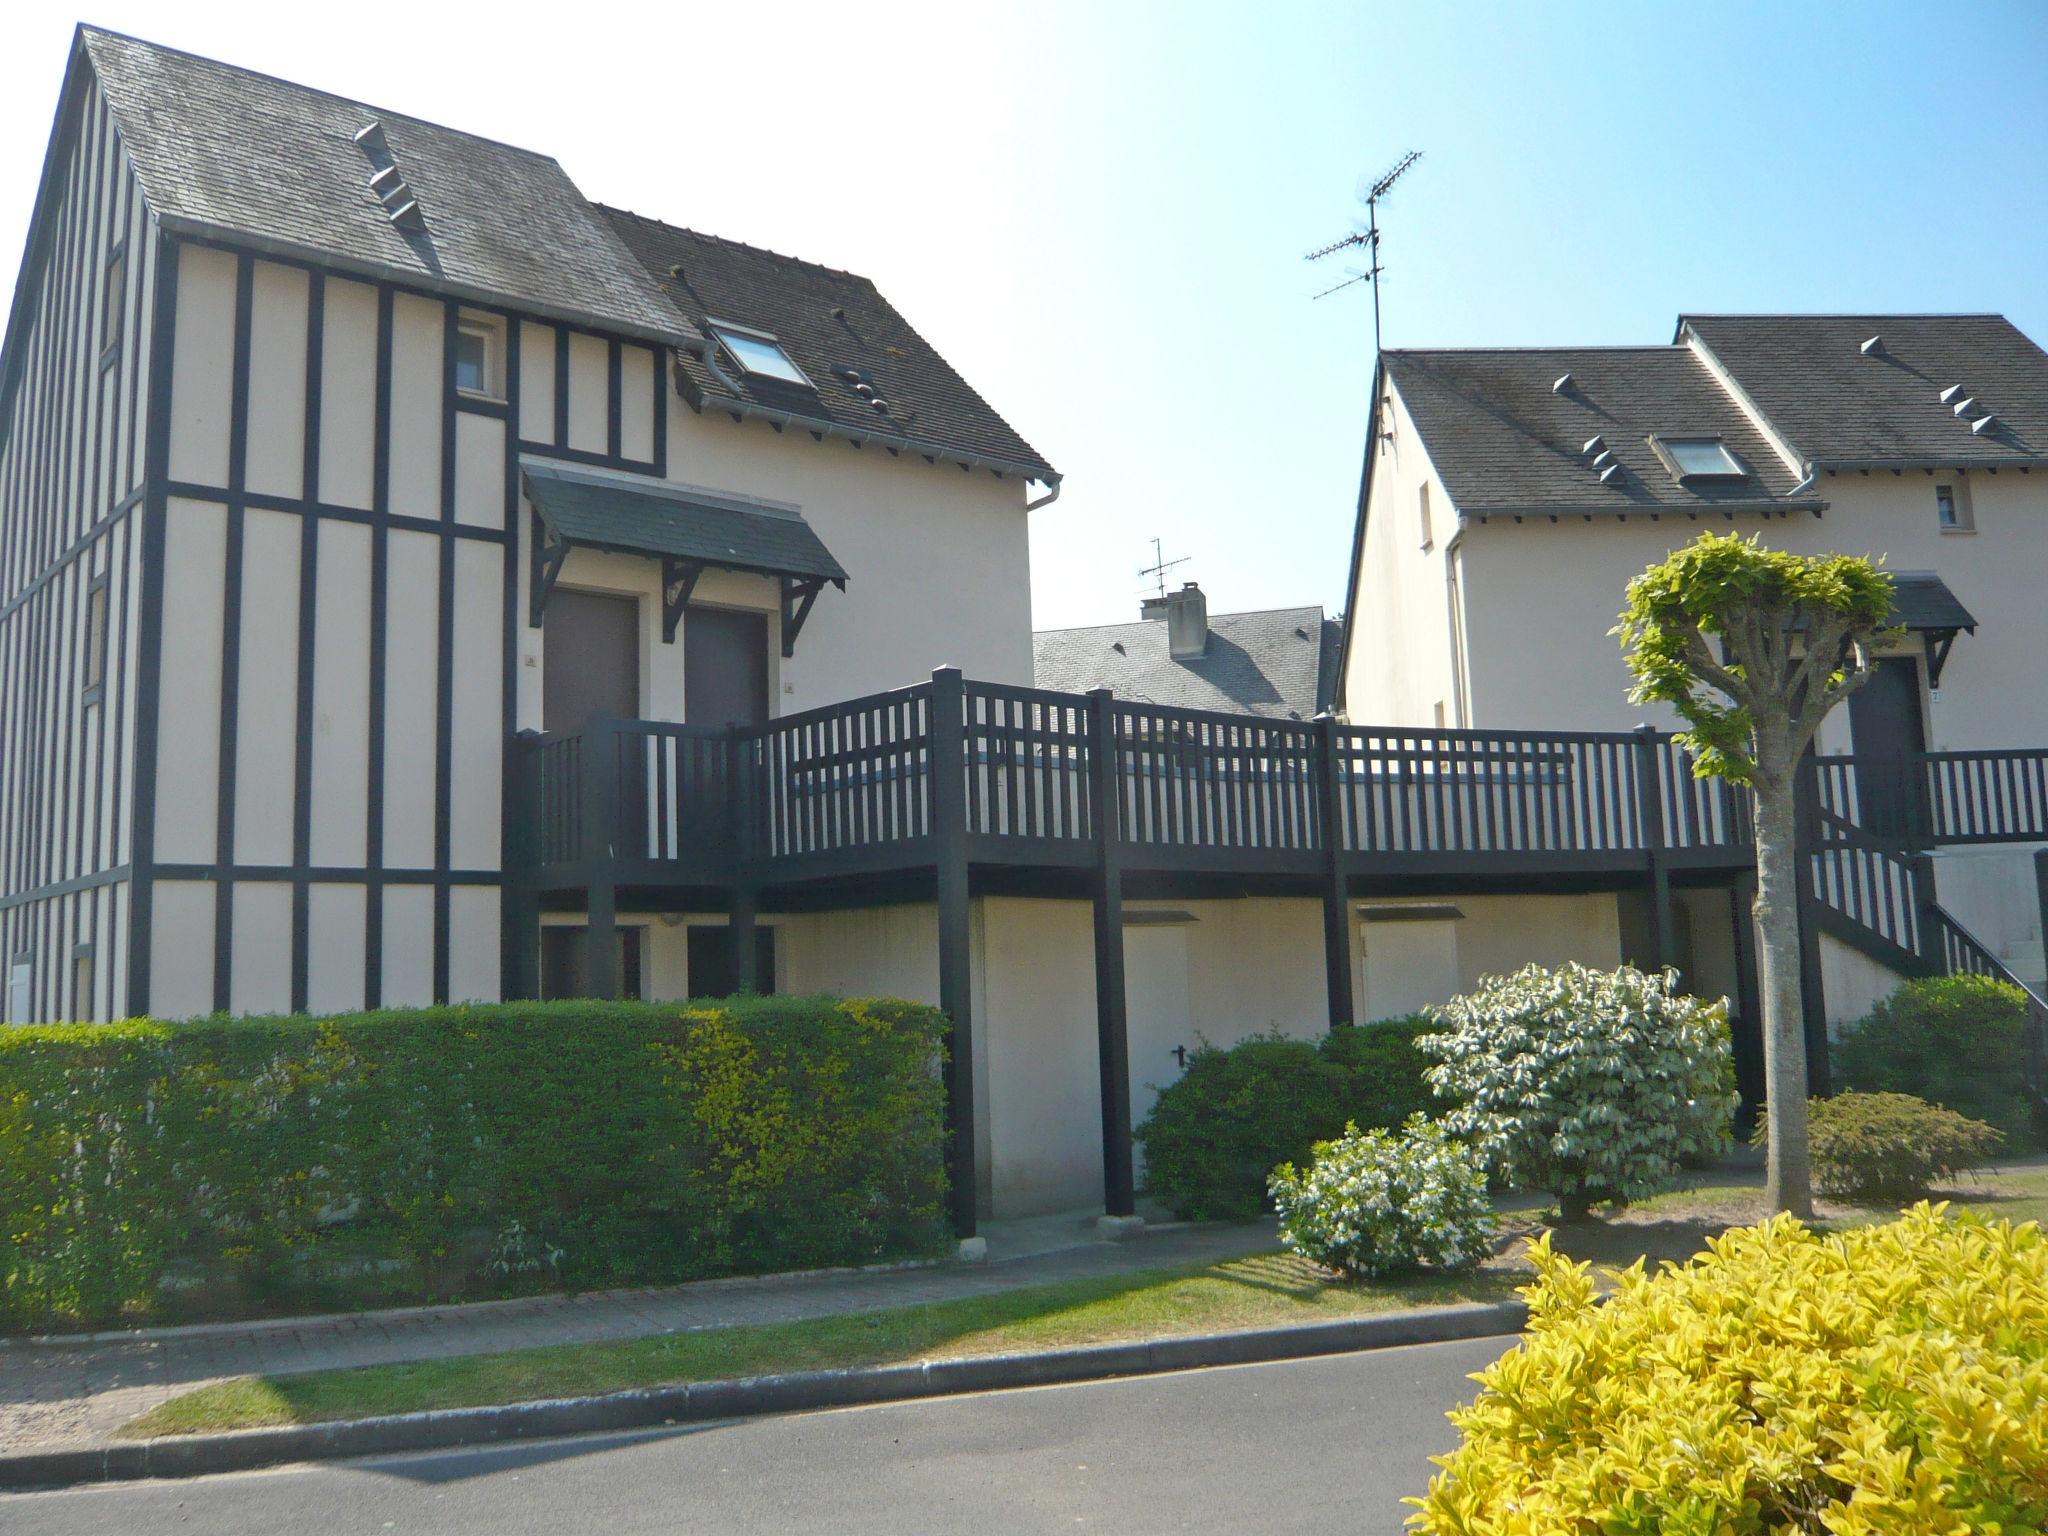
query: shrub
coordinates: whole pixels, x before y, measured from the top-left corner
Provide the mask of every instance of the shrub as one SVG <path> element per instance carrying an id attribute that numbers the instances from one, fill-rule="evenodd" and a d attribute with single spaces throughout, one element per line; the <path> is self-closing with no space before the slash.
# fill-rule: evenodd
<path id="1" fill-rule="evenodd" d="M 1684 1160 L 1720 1151 L 1737 1101 L 1725 1002 L 1707 1003 L 1675 993 L 1671 974 L 1650 977 L 1628 966 L 1606 973 L 1570 963 L 1555 972 L 1532 965 L 1512 976 L 1485 978 L 1477 991 L 1431 1011 L 1442 1029 L 1417 1043 L 1441 1062 L 1428 1075 L 1439 1094 L 1457 1101 L 1444 1118 L 1453 1132 L 1467 1140 L 1504 1184 L 1555 1192 L 1567 1217 L 1579 1217 L 1600 1200 L 1635 1200 L 1666 1186 Z"/>
<path id="2" fill-rule="evenodd" d="M 1310 1260 L 1346 1274 L 1371 1278 L 1425 1267 L 1456 1271 L 1476 1265 L 1488 1253 L 1496 1226 L 1483 1167 L 1465 1146 L 1418 1113 L 1397 1130 L 1346 1128 L 1343 1137 L 1316 1145 L 1313 1165 L 1300 1172 L 1284 1163 L 1272 1175 L 1271 1188 L 1284 1245 Z"/>
<path id="3" fill-rule="evenodd" d="M 1530 1328 L 1523 1342 L 1481 1373 L 1478 1400 L 1450 1415 L 1462 1435 L 1410 1519 L 1425 1536 L 1548 1536 L 1552 1533 L 1830 1533 L 1834 1536 L 2042 1530 L 2048 1514 L 2048 1242 L 2037 1224 L 1990 1223 L 1922 1205 L 1894 1223 L 1819 1237 L 1788 1216 L 1710 1240 L 1707 1253 L 1651 1277 L 1634 1265 L 1602 1306 L 1590 1270 L 1535 1244 Z"/>
<path id="4" fill-rule="evenodd" d="M 388 1011 L 333 1017 L 16 1028 L 0 1036 L 0 1325 L 24 1326 L 448 1298 L 553 1283 L 579 1287 L 856 1261 L 934 1246 L 942 1236 L 944 1020 L 934 1010 L 901 1003 L 751 997 L 685 1007 L 587 1002 Z"/>
<path id="5" fill-rule="evenodd" d="M 1925 1196 L 1940 1180 L 1983 1165 L 1997 1153 L 2003 1139 L 1993 1127 L 1905 1094 L 1845 1092 L 1832 1098 L 1812 1100 L 1809 1110 L 1810 1157 L 1816 1188 L 1830 1197 L 1868 1204 L 1902 1204 Z"/>
<path id="6" fill-rule="evenodd" d="M 1991 1124 L 2016 1145 L 2034 1146 L 2037 1132 L 2025 1090 L 2028 1018 L 2025 994 L 2010 984 L 1974 975 L 1907 981 L 1844 1032 L 1830 1053 L 1842 1085 L 1859 1090 L 1911 1094 Z"/>
<path id="7" fill-rule="evenodd" d="M 1204 1045 L 1189 1055 L 1185 1072 L 1163 1090 L 1135 1136 L 1144 1150 L 1146 1188 L 1184 1219 L 1231 1219 L 1256 1216 L 1266 1203 L 1269 1174 L 1280 1162 L 1308 1163 L 1316 1143 L 1338 1135 L 1350 1120 L 1369 1128 L 1397 1125 L 1430 1102 L 1422 1073 L 1427 1064 L 1412 1043 L 1428 1022 L 1416 1018 L 1335 1030 L 1315 1044 L 1271 1034 L 1250 1037 L 1227 1049 Z"/>

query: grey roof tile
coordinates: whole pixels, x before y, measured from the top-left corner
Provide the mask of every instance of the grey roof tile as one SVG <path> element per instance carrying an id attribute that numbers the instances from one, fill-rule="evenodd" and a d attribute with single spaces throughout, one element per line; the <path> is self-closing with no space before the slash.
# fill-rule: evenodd
<path id="1" fill-rule="evenodd" d="M 1534 349 L 1389 350 L 1385 364 L 1455 505 L 1468 516 L 1529 510 L 1616 513 L 1706 510 L 1779 501 L 1799 480 L 1694 353 L 1684 346 Z M 1718 435 L 1754 478 L 1738 486 L 1680 484 L 1649 445 L 1653 436 Z M 1613 482 L 1603 483 L 1582 449 L 1597 434 L 1623 468 Z M 1559 394 L 1552 385 L 1568 372 L 1573 385 Z"/>
<path id="2" fill-rule="evenodd" d="M 150 204 L 170 227 L 209 232 L 524 310 L 660 340 L 693 336 L 693 330 L 552 158 L 99 28 L 80 28 L 80 41 L 105 92 Z M 368 185 L 370 166 L 352 136 L 373 119 L 382 123 L 396 162 L 418 197 L 429 239 L 409 240 L 388 218 Z"/>
<path id="3" fill-rule="evenodd" d="M 1306 720 L 1328 706 L 1334 681 L 1337 625 L 1315 606 L 1210 616 L 1207 652 L 1195 661 L 1176 661 L 1169 656 L 1166 623 L 1159 619 L 1107 626 L 1041 631 L 1034 635 L 1035 682 L 1041 688 L 1075 693 L 1106 686 L 1123 698 L 1157 705 Z"/>
<path id="4" fill-rule="evenodd" d="M 700 406 L 736 398 L 847 427 L 893 434 L 958 453 L 1005 461 L 1043 479 L 1057 475 L 1044 458 L 920 336 L 868 278 L 619 210 L 604 209 L 622 239 L 694 325 L 715 319 L 770 332 L 816 387 L 814 391 L 760 380 L 726 365 L 741 391 L 734 397 L 698 358 L 685 356 L 679 363 L 685 382 Z M 843 369 L 859 370 L 890 409 L 880 412 L 844 378 Z"/>
<path id="5" fill-rule="evenodd" d="M 1960 466 L 2041 459 L 2048 454 L 2048 354 L 2001 315 L 1684 315 L 1679 334 L 1691 330 L 1801 456 L 1824 465 L 1929 461 Z M 1978 403 L 1969 419 L 1959 419 L 1939 395 L 1955 384 Z M 1969 421 L 1987 411 L 1999 417 L 2000 430 L 1973 434 Z M 1861 347 L 1873 335 L 1882 337 L 1882 349 L 1866 356 Z"/>
<path id="6" fill-rule="evenodd" d="M 541 518 L 558 536 L 574 544 L 622 552 L 702 561 L 718 568 L 845 581 L 847 574 L 801 515 L 789 510 L 747 506 L 714 499 L 664 482 L 582 471 L 530 458 L 521 463 L 528 494 Z"/>

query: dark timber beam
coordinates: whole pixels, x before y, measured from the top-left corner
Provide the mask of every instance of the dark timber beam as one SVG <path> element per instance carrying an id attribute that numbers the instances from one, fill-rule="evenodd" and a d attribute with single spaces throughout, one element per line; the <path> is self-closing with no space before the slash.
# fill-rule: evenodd
<path id="1" fill-rule="evenodd" d="M 544 612 L 548 598 L 561 572 L 569 551 L 568 542 L 554 537 L 536 513 L 532 520 L 531 563 L 528 623 L 530 628 L 542 628 Z"/>
<path id="2" fill-rule="evenodd" d="M 785 576 L 780 579 L 782 656 L 786 659 L 793 657 L 797 638 L 804 626 L 819 594 L 827 583 L 827 578 L 798 578 Z M 843 590 L 844 580 L 836 580 L 831 583 Z"/>
<path id="3" fill-rule="evenodd" d="M 1659 970 L 1675 968 L 1678 960 L 1670 874 L 1667 858 L 1661 787 L 1661 768 L 1658 732 L 1646 724 L 1634 732 L 1638 826 L 1647 864 L 1646 886 L 1650 919 L 1651 950 Z"/>
<path id="4" fill-rule="evenodd" d="M 975 1234 L 979 1199 L 979 1179 L 974 1093 L 970 891 L 967 849 L 965 696 L 962 674 L 948 667 L 933 673 L 930 707 L 929 757 L 931 765 L 930 810 L 936 879 L 940 1007 L 951 1024 L 947 1076 L 949 1206 L 955 1234 L 963 1239 Z"/>
<path id="5" fill-rule="evenodd" d="M 1121 857 L 1121 799 L 1116 750 L 1115 699 L 1111 689 L 1089 691 L 1089 774 L 1096 862 L 1093 896 L 1093 914 L 1105 1211 L 1109 1216 L 1131 1216 L 1135 1209 Z"/>
<path id="6" fill-rule="evenodd" d="M 613 833 L 618 824 L 620 737 L 611 718 L 600 717 L 591 721 L 583 733 L 583 817 L 579 828 L 581 859 L 586 872 L 587 914 L 584 994 L 597 999 L 615 999 L 619 990 L 619 952 L 616 916 L 616 890 L 613 878 Z"/>
<path id="7" fill-rule="evenodd" d="M 1760 979 L 1757 962 L 1754 919 L 1755 879 L 1751 874 L 1729 887 L 1729 912 L 1732 928 L 1734 977 L 1739 1027 L 1733 1032 L 1733 1053 L 1744 1128 L 1751 1124 L 1762 1103 L 1764 1094 L 1764 1055 Z"/>
<path id="8" fill-rule="evenodd" d="M 739 993 L 752 995 L 759 992 L 757 935 L 758 895 L 751 887 L 740 885 L 732 888 L 728 894 L 730 958 L 735 989 Z"/>
<path id="9" fill-rule="evenodd" d="M 1817 896 L 1814 891 L 1813 852 L 1820 846 L 1816 774 L 1803 770 L 1795 775 L 1795 844 L 1799 854 L 1797 862 L 1798 891 L 1795 905 L 1800 927 L 1801 999 L 1808 1068 L 1808 1091 L 1811 1096 L 1827 1096 L 1831 1091 L 1831 1074 Z"/>
<path id="10" fill-rule="evenodd" d="M 1325 714 L 1317 720 L 1316 780 L 1319 796 L 1320 831 L 1324 861 L 1322 876 L 1323 929 L 1329 1023 L 1332 1029 L 1356 1023 L 1347 887 L 1343 867 L 1344 848 L 1343 821 L 1344 774 L 1339 728 L 1334 718 Z"/>
<path id="11" fill-rule="evenodd" d="M 704 562 L 665 557 L 662 562 L 663 618 L 663 643 L 673 645 L 679 624 L 689 601 L 706 567 Z"/>

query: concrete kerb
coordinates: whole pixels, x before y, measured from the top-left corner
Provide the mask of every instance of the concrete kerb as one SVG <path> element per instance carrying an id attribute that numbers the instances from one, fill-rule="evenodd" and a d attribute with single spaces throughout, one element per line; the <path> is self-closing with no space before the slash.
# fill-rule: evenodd
<path id="1" fill-rule="evenodd" d="M 1516 1334 L 1528 1320 L 1523 1302 L 1507 1302 L 1412 1310 L 1299 1326 L 1144 1340 L 1043 1352 L 941 1360 L 922 1364 L 788 1374 L 632 1390 L 604 1395 L 129 1442 L 91 1448 L 0 1454 L 0 1489 L 20 1490 L 150 1478 L 192 1477 L 299 1462 L 385 1455 L 1058 1384 Z"/>

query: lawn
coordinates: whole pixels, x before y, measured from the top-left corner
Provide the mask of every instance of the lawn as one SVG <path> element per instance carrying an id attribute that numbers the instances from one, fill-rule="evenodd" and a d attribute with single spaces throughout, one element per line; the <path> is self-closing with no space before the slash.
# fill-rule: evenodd
<path id="1" fill-rule="evenodd" d="M 1506 1269 L 1378 1284 L 1345 1283 L 1292 1255 L 1276 1252 L 1206 1265 L 1094 1278 L 923 1305 L 780 1324 L 715 1329 L 604 1343 L 569 1345 L 405 1364 L 225 1381 L 186 1392 L 124 1426 L 130 1437 L 152 1437 L 611 1392 L 646 1386 L 1077 1346 L 1140 1338 L 1318 1322 L 1404 1308 L 1509 1299 L 1519 1276 Z"/>
<path id="2" fill-rule="evenodd" d="M 1522 1240 L 1551 1225 L 1555 1213 L 1526 1211 L 1505 1216 L 1499 1252 L 1477 1274 L 1376 1283 L 1345 1282 L 1289 1254 L 1274 1252 L 1206 1265 L 1109 1276 L 922 1305 L 780 1324 L 729 1328 L 394 1365 L 225 1381 L 186 1392 L 128 1424 L 124 1435 L 151 1437 L 603 1393 L 649 1386 L 1078 1346 L 1138 1338 L 1280 1326 L 1414 1307 L 1506 1299 L 1524 1276 Z M 1715 1181 L 1656 1197 L 1600 1219 L 1553 1228 L 1559 1250 L 1602 1265 L 1689 1258 L 1716 1232 L 1763 1217 L 1759 1183 Z M 2048 1167 L 2033 1166 L 1974 1180 L 1941 1194 L 1956 1206 L 2015 1221 L 2048 1220 Z M 1823 1227 L 1889 1219 L 1893 1212 L 1824 1205 L 1819 1214 Z"/>

